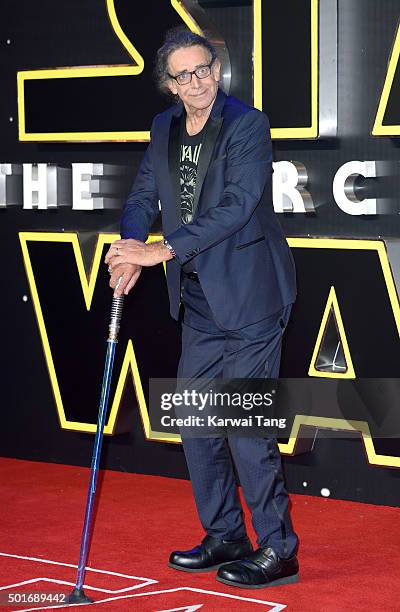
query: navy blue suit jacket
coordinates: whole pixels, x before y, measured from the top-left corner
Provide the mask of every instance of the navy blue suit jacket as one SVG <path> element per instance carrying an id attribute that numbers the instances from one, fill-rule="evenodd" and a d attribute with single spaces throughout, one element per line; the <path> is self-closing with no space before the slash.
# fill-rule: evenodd
<path id="1" fill-rule="evenodd" d="M 195 212 L 192 222 L 182 226 L 180 221 L 179 130 L 183 106 L 180 102 L 154 118 L 151 130 L 151 140 L 124 208 L 121 226 L 121 236 L 145 241 L 158 214 L 160 201 L 164 236 L 173 247 L 178 257 L 167 262 L 167 278 L 171 315 L 177 320 L 179 313 L 180 299 L 181 265 L 194 258 L 201 285 L 216 321 L 223 328 L 229 330 L 238 329 L 267 317 L 295 300 L 296 289 L 295 270 L 292 256 L 272 206 L 272 157 L 269 124 L 266 115 L 219 90 L 212 109 L 199 161 L 194 202 Z"/>

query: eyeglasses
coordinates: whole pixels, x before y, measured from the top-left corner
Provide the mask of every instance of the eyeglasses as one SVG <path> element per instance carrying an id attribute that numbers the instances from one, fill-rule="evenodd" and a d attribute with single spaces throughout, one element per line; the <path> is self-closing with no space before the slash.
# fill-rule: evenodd
<path id="1" fill-rule="evenodd" d="M 213 59 L 210 64 L 197 67 L 194 71 L 185 71 L 175 76 L 168 73 L 168 76 L 173 79 L 176 80 L 179 85 L 185 85 L 190 83 L 192 79 L 192 75 L 195 74 L 199 79 L 203 79 L 208 77 L 211 73 L 211 67 L 214 61 Z"/>

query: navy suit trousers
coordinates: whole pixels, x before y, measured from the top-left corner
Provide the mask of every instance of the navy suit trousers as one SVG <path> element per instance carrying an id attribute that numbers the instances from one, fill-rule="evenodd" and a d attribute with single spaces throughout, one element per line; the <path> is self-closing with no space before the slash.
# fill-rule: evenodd
<path id="1" fill-rule="evenodd" d="M 256 438 L 232 436 L 228 438 L 186 438 L 182 440 L 191 480 L 198 513 L 203 527 L 209 535 L 223 539 L 237 539 L 245 534 L 243 511 L 238 495 L 232 459 L 235 464 L 246 502 L 252 513 L 252 519 L 259 547 L 270 546 L 283 558 L 288 558 L 297 550 L 298 539 L 293 529 L 288 507 L 289 501 L 283 478 L 280 453 L 275 438 Z M 182 325 L 182 351 L 178 369 L 178 378 L 272 378 L 277 378 L 279 373 L 282 337 L 291 309 L 290 305 L 267 318 L 238 330 L 223 330 L 216 323 L 199 283 L 185 277 L 183 282 L 182 299 L 184 306 L 184 315 Z"/>

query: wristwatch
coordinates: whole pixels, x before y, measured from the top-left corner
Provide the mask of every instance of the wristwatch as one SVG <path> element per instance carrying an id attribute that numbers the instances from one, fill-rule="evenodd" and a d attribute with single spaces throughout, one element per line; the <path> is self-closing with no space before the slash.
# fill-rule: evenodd
<path id="1" fill-rule="evenodd" d="M 173 248 L 165 238 L 163 241 L 163 243 L 169 250 L 173 258 L 174 257 L 175 259 L 176 255 L 176 254 Z"/>

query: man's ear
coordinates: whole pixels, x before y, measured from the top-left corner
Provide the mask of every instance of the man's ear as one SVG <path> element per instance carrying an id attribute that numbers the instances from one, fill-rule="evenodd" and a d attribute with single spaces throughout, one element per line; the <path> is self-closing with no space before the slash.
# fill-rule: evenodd
<path id="1" fill-rule="evenodd" d="M 173 79 L 168 78 L 167 82 L 166 80 L 166 85 L 173 95 L 177 95 L 178 93 L 178 89 L 176 81 Z"/>
<path id="2" fill-rule="evenodd" d="M 220 81 L 221 65 L 220 59 L 216 58 L 213 64 L 212 70 L 213 68 L 213 74 L 216 81 Z"/>

